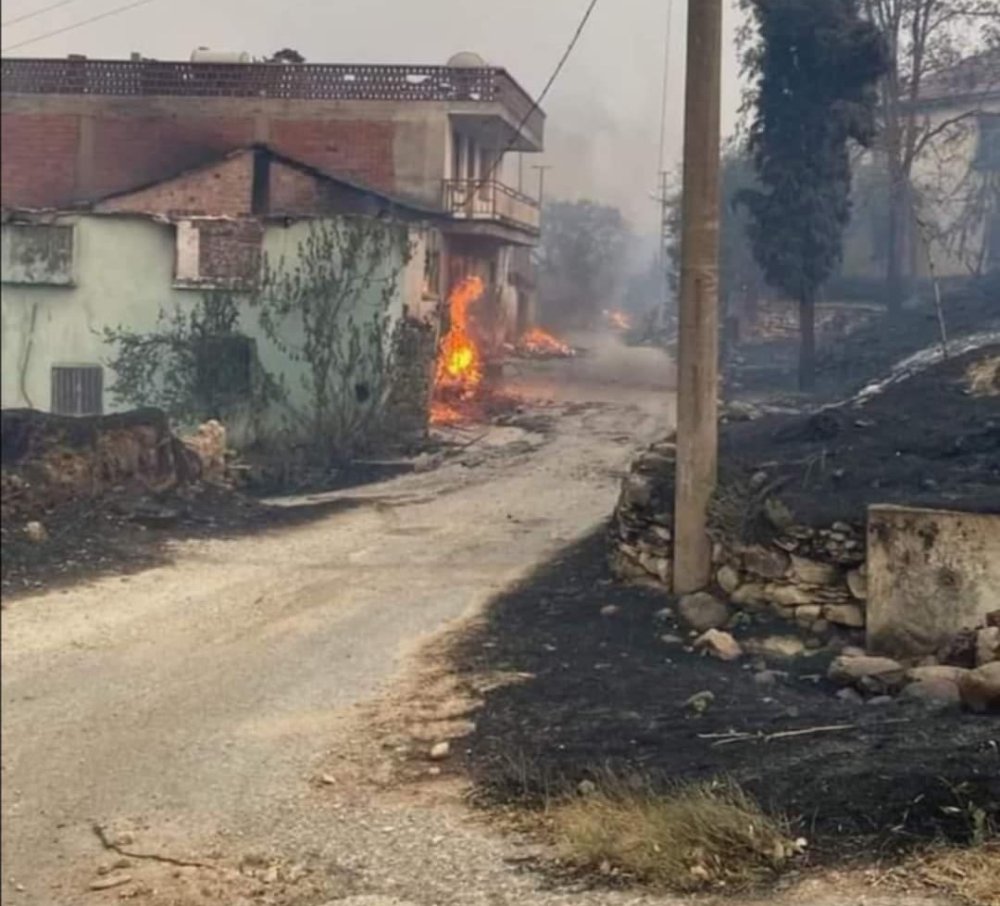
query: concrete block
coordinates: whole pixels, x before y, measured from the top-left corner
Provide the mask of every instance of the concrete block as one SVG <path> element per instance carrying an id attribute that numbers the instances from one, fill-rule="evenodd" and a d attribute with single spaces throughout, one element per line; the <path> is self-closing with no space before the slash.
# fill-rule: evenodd
<path id="1" fill-rule="evenodd" d="M 867 573 L 867 646 L 870 651 L 897 657 L 908 657 L 932 653 L 956 632 L 984 624 L 988 613 L 1000 607 L 1000 514 L 984 514 L 881 505 L 873 505 L 868 512 Z"/>

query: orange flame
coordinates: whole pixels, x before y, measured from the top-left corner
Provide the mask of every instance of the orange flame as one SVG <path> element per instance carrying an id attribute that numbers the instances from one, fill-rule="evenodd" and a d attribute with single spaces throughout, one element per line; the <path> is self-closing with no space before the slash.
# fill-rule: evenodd
<path id="1" fill-rule="evenodd" d="M 430 409 L 430 422 L 434 425 L 452 425 L 463 421 L 464 417 L 462 412 L 447 403 L 436 401 L 432 401 Z"/>
<path id="2" fill-rule="evenodd" d="M 437 361 L 435 379 L 435 390 L 446 388 L 459 391 L 470 391 L 477 387 L 482 378 L 482 366 L 481 353 L 469 330 L 469 307 L 480 298 L 484 290 L 484 283 L 478 276 L 471 276 L 460 282 L 452 291 L 449 297 L 450 329 L 441 341 Z"/>
<path id="3" fill-rule="evenodd" d="M 575 350 L 538 326 L 534 327 L 523 334 L 517 345 L 520 352 L 532 355 L 571 357 L 575 355 Z"/>
<path id="4" fill-rule="evenodd" d="M 627 314 L 618 310 L 605 310 L 603 314 L 606 320 L 611 327 L 621 330 L 628 330 L 632 327 L 631 320 Z"/>

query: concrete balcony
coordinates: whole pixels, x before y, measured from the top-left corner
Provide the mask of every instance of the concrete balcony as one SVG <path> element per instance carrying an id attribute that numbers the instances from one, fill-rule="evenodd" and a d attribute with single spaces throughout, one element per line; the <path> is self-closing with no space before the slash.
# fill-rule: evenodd
<path id="1" fill-rule="evenodd" d="M 500 224 L 537 235 L 540 229 L 540 209 L 536 200 L 494 180 L 469 179 L 465 180 L 445 180 L 443 207 L 457 220 Z"/>

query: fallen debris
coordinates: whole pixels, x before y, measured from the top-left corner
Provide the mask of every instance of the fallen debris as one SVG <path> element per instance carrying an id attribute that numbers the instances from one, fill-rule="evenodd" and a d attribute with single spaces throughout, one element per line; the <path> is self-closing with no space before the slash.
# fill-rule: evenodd
<path id="1" fill-rule="evenodd" d="M 132 876 L 127 874 L 121 875 L 109 875 L 92 881 L 89 885 L 89 889 L 93 891 L 99 891 L 111 889 L 130 883 L 132 880 Z"/>
<path id="2" fill-rule="evenodd" d="M 91 825 L 91 829 L 97 837 L 104 849 L 115 852 L 128 858 L 140 860 L 149 860 L 182 867 L 189 867 L 214 868 L 210 863 L 194 860 L 180 859 L 175 857 L 154 853 L 141 853 L 127 849 L 119 843 L 111 839 L 103 826 L 96 822 Z"/>

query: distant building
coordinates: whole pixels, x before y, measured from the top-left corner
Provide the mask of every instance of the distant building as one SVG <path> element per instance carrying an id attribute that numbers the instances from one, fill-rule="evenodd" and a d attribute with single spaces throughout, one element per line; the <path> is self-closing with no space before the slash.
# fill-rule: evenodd
<path id="1" fill-rule="evenodd" d="M 1000 268 L 1000 49 L 965 59 L 925 80 L 913 112 L 918 121 L 921 140 L 912 175 L 914 217 L 909 229 L 907 256 L 910 271 L 919 279 L 929 278 L 932 269 L 939 278 L 950 281 L 979 276 Z M 866 156 L 857 176 L 854 218 L 846 237 L 841 281 L 874 282 L 884 278 L 887 257 L 886 196 L 878 187 L 887 169 L 877 152 Z M 866 172 L 876 180 L 871 184 L 865 184 Z"/>

